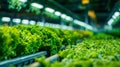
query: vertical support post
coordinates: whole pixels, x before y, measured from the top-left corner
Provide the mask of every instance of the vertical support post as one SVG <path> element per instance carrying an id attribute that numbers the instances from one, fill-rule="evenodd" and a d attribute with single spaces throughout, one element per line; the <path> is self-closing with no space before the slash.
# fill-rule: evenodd
<path id="1" fill-rule="evenodd" d="M 13 20 L 12 22 L 13 17 L 9 18 L 11 19 L 9 23 L 11 27 L 12 25 L 13 27 Z"/>
<path id="2" fill-rule="evenodd" d="M 40 13 L 41 17 L 41 20 L 43 24 L 43 26 L 45 26 L 45 22 L 46 22 L 44 13 L 44 9 L 45 8 L 41 9 L 41 15 Z"/>
<path id="3" fill-rule="evenodd" d="M 45 19 L 44 15 L 41 15 L 41 19 L 43 20 L 41 20 L 43 24 L 44 27 L 45 25 Z"/>
<path id="4" fill-rule="evenodd" d="M 85 15 L 85 23 L 88 24 L 88 10 L 86 10 Z"/>
<path id="5" fill-rule="evenodd" d="M 61 17 L 59 17 L 60 19 L 60 23 L 62 30 L 64 26 L 63 27 L 64 23 L 65 22 L 63 22 Z"/>

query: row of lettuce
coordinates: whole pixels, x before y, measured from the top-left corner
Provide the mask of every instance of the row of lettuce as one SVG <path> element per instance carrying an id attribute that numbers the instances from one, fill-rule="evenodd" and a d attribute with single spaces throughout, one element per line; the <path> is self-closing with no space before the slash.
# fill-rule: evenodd
<path id="1" fill-rule="evenodd" d="M 82 31 L 74 30 L 64 30 L 52 28 L 46 27 L 42 27 L 34 25 L 20 25 L 16 26 L 9 27 L 5 26 L 1 26 L 0 29 L 0 61 L 5 60 L 6 60 L 20 56 L 22 56 L 34 53 L 41 51 L 47 51 L 49 55 L 52 55 L 57 53 L 60 49 L 62 45 L 70 45 L 75 44 L 75 42 L 81 38 L 91 36 L 93 33 L 89 31 L 84 31 L 80 30 Z"/>
<path id="2" fill-rule="evenodd" d="M 47 61 L 43 60 L 45 59 L 44 57 L 35 59 L 43 66 L 41 67 L 120 67 L 120 39 L 116 37 L 114 37 L 110 35 L 103 34 L 99 34 L 97 35 L 96 35 L 92 37 L 88 38 L 90 39 L 86 39 L 82 42 L 77 44 L 78 45 L 74 45 L 70 46 L 70 45 L 64 50 L 59 52 L 58 54 L 61 60 L 59 63 L 58 61 L 51 64 Z"/>

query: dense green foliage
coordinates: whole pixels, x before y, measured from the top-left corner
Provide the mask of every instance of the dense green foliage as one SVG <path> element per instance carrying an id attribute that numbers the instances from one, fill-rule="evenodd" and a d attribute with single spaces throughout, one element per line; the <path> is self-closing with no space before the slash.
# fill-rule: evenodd
<path id="1" fill-rule="evenodd" d="M 92 37 L 90 37 L 90 39 L 97 40 L 107 40 L 118 39 L 118 37 L 108 34 L 103 33 L 99 33 L 97 34 Z M 89 38 L 85 38 L 88 39 L 89 41 Z"/>
<path id="2" fill-rule="evenodd" d="M 42 27 L 34 25 L 35 26 L 30 25 L 24 26 L 26 25 L 18 25 L 20 26 L 6 27 L 8 26 L 4 27 L 0 27 L 0 47 L 1 45 L 0 50 L 0 60 L 4 60 L 16 57 L 30 54 L 40 51 L 48 51 L 49 55 L 52 55 L 57 53 L 60 49 L 62 45 L 70 45 L 74 44 L 74 42 L 83 37 L 87 35 L 91 36 L 88 34 L 83 34 L 82 32 L 76 31 L 63 30 L 50 28 L 46 27 Z M 83 31 L 84 33 L 89 31 Z"/>
<path id="3" fill-rule="evenodd" d="M 82 42 L 76 45 L 70 46 L 68 46 L 65 50 L 61 51 L 58 53 L 61 59 L 61 62 L 56 62 L 52 64 L 48 63 L 49 62 L 44 61 L 45 65 L 46 63 L 49 65 L 43 67 L 120 67 L 120 39 L 118 38 L 116 38 L 110 35 L 103 34 L 99 34 L 97 35 L 96 35 L 88 39 L 86 39 Z M 39 62 L 39 59 L 38 60 Z"/>
<path id="4" fill-rule="evenodd" d="M 120 29 L 114 29 L 106 32 L 108 33 L 115 36 L 120 37 Z"/>

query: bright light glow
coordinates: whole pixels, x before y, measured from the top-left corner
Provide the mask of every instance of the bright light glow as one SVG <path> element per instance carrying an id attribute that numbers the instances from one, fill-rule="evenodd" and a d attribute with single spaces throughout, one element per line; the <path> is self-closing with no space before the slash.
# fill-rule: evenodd
<path id="1" fill-rule="evenodd" d="M 24 24 L 29 24 L 29 20 L 25 19 L 23 19 L 22 22 Z"/>
<path id="2" fill-rule="evenodd" d="M 24 3 L 28 1 L 26 0 L 19 0 L 19 1 Z"/>
<path id="3" fill-rule="evenodd" d="M 120 14 L 120 12 L 115 12 L 113 16 L 111 17 L 114 19 L 116 19 Z"/>
<path id="4" fill-rule="evenodd" d="M 52 13 L 55 11 L 54 9 L 50 8 L 45 8 L 45 11 Z"/>
<path id="5" fill-rule="evenodd" d="M 50 23 L 50 27 L 51 27 L 55 28 L 56 26 L 56 24 Z"/>
<path id="6" fill-rule="evenodd" d="M 114 19 L 116 19 L 116 16 L 114 15 L 111 17 Z"/>
<path id="7" fill-rule="evenodd" d="M 108 25 L 112 25 L 112 24 L 114 20 L 112 19 L 111 18 L 108 22 Z"/>
<path id="8" fill-rule="evenodd" d="M 44 23 L 39 21 L 38 20 L 37 25 L 44 26 Z"/>
<path id="9" fill-rule="evenodd" d="M 55 24 L 55 28 L 60 28 L 60 25 L 59 24 Z"/>
<path id="10" fill-rule="evenodd" d="M 72 18 L 68 16 L 67 15 L 66 20 L 68 20 L 72 21 L 74 19 Z"/>
<path id="11" fill-rule="evenodd" d="M 43 7 L 43 5 L 36 3 L 32 3 L 31 5 L 37 8 L 42 9 Z"/>
<path id="12" fill-rule="evenodd" d="M 120 15 L 120 12 L 115 12 L 114 14 L 116 17 Z"/>
<path id="13" fill-rule="evenodd" d="M 74 24 L 75 23 L 88 29 L 93 30 L 93 27 L 83 22 L 78 20 L 74 20 Z"/>
<path id="14" fill-rule="evenodd" d="M 46 21 L 45 26 L 49 26 L 48 27 L 51 25 L 47 22 Z"/>
<path id="15" fill-rule="evenodd" d="M 63 30 L 64 29 L 68 29 L 66 25 L 62 25 Z"/>
<path id="16" fill-rule="evenodd" d="M 10 22 L 10 18 L 8 17 L 2 17 L 2 19 L 1 20 L 5 22 Z"/>
<path id="17" fill-rule="evenodd" d="M 66 18 L 66 15 L 64 14 L 61 15 L 62 18 Z"/>
<path id="18" fill-rule="evenodd" d="M 57 11 L 56 10 L 55 15 L 60 16 L 61 14 L 61 13 Z"/>
<path id="19" fill-rule="evenodd" d="M 36 22 L 32 20 L 29 22 L 31 25 L 35 25 L 36 23 Z"/>
<path id="20" fill-rule="evenodd" d="M 90 0 L 82 0 L 82 4 L 89 4 L 90 2 Z"/>
<path id="21" fill-rule="evenodd" d="M 12 21 L 16 23 L 20 23 L 21 21 L 22 20 L 18 18 L 14 18 Z"/>

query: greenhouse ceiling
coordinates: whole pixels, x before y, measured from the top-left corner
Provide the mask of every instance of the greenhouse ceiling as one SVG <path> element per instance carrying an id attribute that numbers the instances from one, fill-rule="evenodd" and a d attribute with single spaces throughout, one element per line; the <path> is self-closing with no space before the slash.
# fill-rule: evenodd
<path id="1" fill-rule="evenodd" d="M 99 26 L 104 26 L 102 25 L 106 24 L 107 19 L 112 11 L 112 9 L 113 9 L 115 4 L 116 4 L 117 1 L 120 1 L 118 0 L 53 0 L 55 1 L 67 8 L 78 15 L 82 18 L 84 18 L 85 14 L 85 11 L 88 10 L 94 10 L 95 14 L 96 14 L 97 20 L 96 24 L 101 25 Z M 87 5 L 82 2 L 83 1 L 89 1 L 89 5 L 88 3 Z"/>

